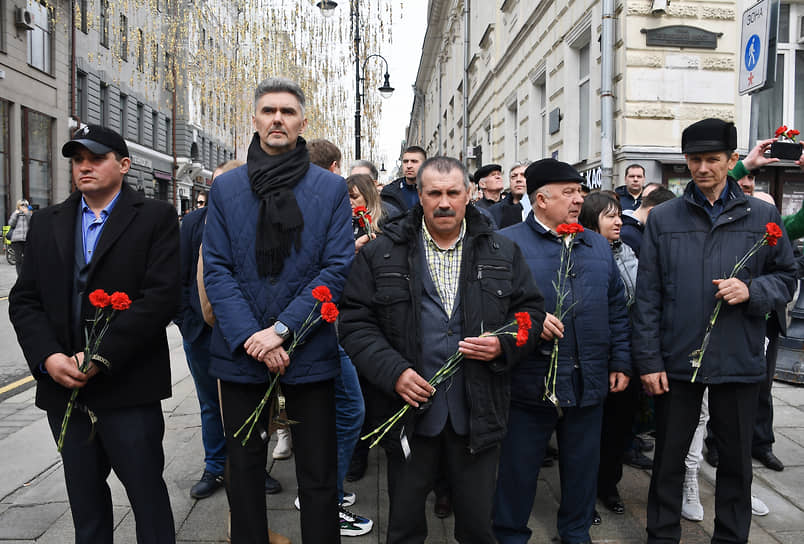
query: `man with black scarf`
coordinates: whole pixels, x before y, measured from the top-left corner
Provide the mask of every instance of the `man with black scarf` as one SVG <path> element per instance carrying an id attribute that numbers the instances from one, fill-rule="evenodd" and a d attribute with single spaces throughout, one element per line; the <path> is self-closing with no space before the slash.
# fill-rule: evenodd
<path id="1" fill-rule="evenodd" d="M 318 544 L 340 542 L 339 512 L 337 496 L 334 379 L 340 369 L 334 325 L 320 322 L 289 357 L 285 349 L 315 306 L 312 290 L 320 284 L 328 287 L 337 303 L 354 254 L 349 198 L 343 179 L 311 164 L 302 132 L 306 126 L 304 93 L 296 83 L 283 78 L 268 78 L 255 90 L 254 136 L 249 148 L 247 164 L 224 174 L 212 188 L 203 245 L 205 286 L 216 317 L 210 348 L 210 373 L 220 380 L 221 402 L 229 457 L 226 484 L 232 515 L 232 543 L 268 543 L 263 475 L 267 459 L 269 411 L 266 407 L 250 439 L 243 446 L 244 435 L 233 436 L 259 403 L 273 374 L 279 373 L 288 419 L 300 422 L 291 426 L 301 507 L 302 541 Z M 341 522 L 350 514 L 341 510 Z"/>

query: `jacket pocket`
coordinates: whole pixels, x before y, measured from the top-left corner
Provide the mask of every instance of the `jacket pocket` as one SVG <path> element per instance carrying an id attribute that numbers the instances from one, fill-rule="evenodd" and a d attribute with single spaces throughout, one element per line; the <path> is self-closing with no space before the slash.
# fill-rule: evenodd
<path id="1" fill-rule="evenodd" d="M 376 277 L 376 291 L 372 298 L 373 305 L 376 309 L 378 321 L 381 329 L 388 332 L 394 338 L 402 337 L 403 327 L 411 326 L 407 315 L 411 305 L 410 278 L 408 274 L 400 272 L 379 272 Z"/>
<path id="2" fill-rule="evenodd" d="M 481 305 L 483 322 L 485 331 L 492 330 L 503 324 L 503 320 L 508 313 L 513 289 L 511 268 L 509 263 L 491 264 L 477 264 L 476 270 L 481 292 Z"/>

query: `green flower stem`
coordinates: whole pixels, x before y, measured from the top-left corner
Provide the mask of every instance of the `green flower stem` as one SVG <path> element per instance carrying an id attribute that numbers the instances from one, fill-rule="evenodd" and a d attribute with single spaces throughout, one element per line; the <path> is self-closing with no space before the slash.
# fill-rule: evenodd
<path id="1" fill-rule="evenodd" d="M 237 431 L 233 435 L 236 439 L 248 425 L 248 430 L 241 443 L 244 447 L 250 438 L 253 430 L 264 408 L 268 402 L 274 390 L 279 378 L 280 374 L 276 374 L 272 379 L 266 392 L 254 410 Z M 297 333 L 286 351 L 287 355 L 290 357 L 296 348 L 305 342 L 306 338 L 309 333 L 322 319 L 320 313 L 314 318 L 316 307 L 317 309 L 321 301 L 316 302 Z"/>
<path id="2" fill-rule="evenodd" d="M 690 363 L 694 370 L 690 382 L 695 383 L 697 375 L 702 365 L 702 361 L 710 340 L 711 334 L 717 320 L 724 299 L 720 298 L 717 302 L 715 307 L 709 319 L 702 343 L 700 348 L 690 354 Z M 768 243 L 768 233 L 758 240 L 740 260 L 736 263 L 727 279 L 733 278 L 745 267 L 748 262 L 762 247 Z"/>
<path id="3" fill-rule="evenodd" d="M 428 382 L 434 388 L 451 377 L 458 371 L 459 367 L 465 356 L 459 351 L 455 351 L 445 362 L 441 367 Z M 372 431 L 359 439 L 366 440 L 375 435 L 380 435 L 370 444 L 369 448 L 372 448 L 378 444 L 391 428 L 393 428 L 403 417 L 412 406 L 407 403 L 387 420 Z M 516 320 L 515 320 L 493 331 L 481 334 L 480 337 L 493 336 L 510 335 L 515 337 L 517 333 L 505 330 L 510 327 L 518 325 Z"/>

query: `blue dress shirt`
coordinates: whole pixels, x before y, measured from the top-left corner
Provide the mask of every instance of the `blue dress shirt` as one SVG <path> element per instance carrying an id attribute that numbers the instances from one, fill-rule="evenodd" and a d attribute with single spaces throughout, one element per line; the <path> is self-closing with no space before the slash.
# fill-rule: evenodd
<path id="1" fill-rule="evenodd" d="M 81 202 L 82 216 L 82 227 L 83 243 L 85 263 L 89 264 L 95 250 L 97 243 L 106 221 L 113 209 L 120 195 L 119 191 L 112 200 L 105 208 L 101 210 L 100 215 L 96 216 L 94 212 L 90 209 L 83 197 Z"/>

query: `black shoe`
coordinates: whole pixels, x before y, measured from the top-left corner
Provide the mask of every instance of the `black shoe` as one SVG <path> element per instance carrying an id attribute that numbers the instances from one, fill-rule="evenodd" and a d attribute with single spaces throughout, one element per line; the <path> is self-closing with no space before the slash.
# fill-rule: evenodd
<path id="1" fill-rule="evenodd" d="M 593 513 L 592 524 L 595 525 L 601 525 L 602 521 L 602 520 L 597 510 L 595 509 Z"/>
<path id="2" fill-rule="evenodd" d="M 653 465 L 653 461 L 638 450 L 632 449 L 627 451 L 624 457 L 624 463 L 635 468 L 644 469 L 651 469 Z"/>
<path id="3" fill-rule="evenodd" d="M 201 478 L 191 489 L 190 494 L 192 498 L 199 499 L 207 498 L 224 485 L 224 478 L 223 474 L 214 474 L 205 470 Z"/>
<path id="4" fill-rule="evenodd" d="M 367 451 L 365 455 L 356 451 L 352 457 L 349 468 L 345 477 L 346 481 L 351 482 L 355 482 L 361 480 L 365 475 L 367 468 Z"/>
<path id="5" fill-rule="evenodd" d="M 551 467 L 555 464 L 554 463 L 553 457 L 548 454 L 546 454 L 542 461 L 541 467 Z"/>
<path id="6" fill-rule="evenodd" d="M 434 513 L 438 518 L 442 519 L 447 517 L 452 513 L 451 503 L 450 499 L 448 495 L 442 496 L 437 496 L 434 508 Z"/>
<path id="7" fill-rule="evenodd" d="M 276 494 L 282 491 L 282 486 L 279 481 L 274 478 L 266 471 L 265 482 L 265 494 Z"/>
<path id="8" fill-rule="evenodd" d="M 604 498 L 601 498 L 601 501 L 606 508 L 616 514 L 622 515 L 625 512 L 625 508 L 621 498 L 618 494 L 614 494 Z"/>
<path id="9" fill-rule="evenodd" d="M 639 450 L 643 452 L 651 452 L 654 448 L 654 443 L 641 437 L 637 436 L 635 440 Z"/>
<path id="10" fill-rule="evenodd" d="M 704 457 L 707 463 L 713 467 L 717 467 L 719 462 L 719 456 L 717 450 L 713 447 L 709 447 Z"/>
<path id="11" fill-rule="evenodd" d="M 784 465 L 774 454 L 770 449 L 765 451 L 753 454 L 752 456 L 759 461 L 766 467 L 772 470 L 780 472 L 784 470 Z"/>

